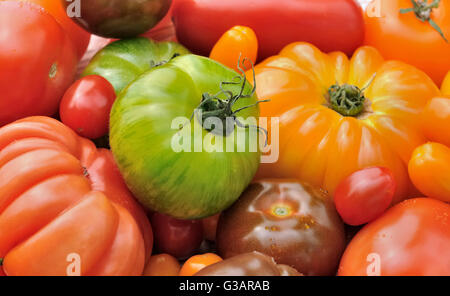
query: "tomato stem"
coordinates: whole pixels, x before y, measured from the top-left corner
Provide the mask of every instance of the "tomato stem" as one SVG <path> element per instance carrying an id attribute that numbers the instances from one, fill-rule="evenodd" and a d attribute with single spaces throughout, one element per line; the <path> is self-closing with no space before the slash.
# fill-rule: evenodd
<path id="1" fill-rule="evenodd" d="M 338 83 L 331 86 L 328 90 L 328 97 L 331 109 L 335 111 L 344 116 L 356 117 L 364 111 L 364 107 L 366 99 L 364 92 L 374 79 L 376 75 L 374 75 L 365 87 L 361 89 L 354 85 L 346 84 L 339 85 Z"/>
<path id="2" fill-rule="evenodd" d="M 244 58 L 241 63 L 241 56 L 238 61 L 238 68 L 241 73 L 241 75 L 235 77 L 233 82 L 220 82 L 220 92 L 214 95 L 207 93 L 203 93 L 201 102 L 192 114 L 190 120 L 192 120 L 196 111 L 201 111 L 201 117 L 199 119 L 204 127 L 205 121 L 209 118 L 218 118 L 222 123 L 222 131 L 220 131 L 221 135 L 227 136 L 233 132 L 235 125 L 244 129 L 256 128 L 266 136 L 266 145 L 267 143 L 268 133 L 265 129 L 255 125 L 243 124 L 236 118 L 238 113 L 243 110 L 254 107 L 263 102 L 267 102 L 270 100 L 260 100 L 253 104 L 239 108 L 233 111 L 233 107 L 238 100 L 242 98 L 252 98 L 256 91 L 256 83 L 254 66 L 251 60 L 247 58 Z M 251 62 L 254 80 L 254 85 L 250 93 L 244 94 L 247 81 L 243 67 L 245 68 L 244 63 L 247 61 Z M 241 85 L 239 93 L 235 95 L 232 91 L 225 89 L 225 85 Z M 211 128 L 203 127 L 211 132 L 216 132 L 216 128 L 213 124 Z M 226 95 L 225 99 L 220 98 L 219 95 Z"/>
<path id="3" fill-rule="evenodd" d="M 440 27 L 437 24 L 431 17 L 432 10 L 439 7 L 441 0 L 434 0 L 430 3 L 428 3 L 428 0 L 411 0 L 413 7 L 409 8 L 401 9 L 399 13 L 406 14 L 404 13 L 414 12 L 417 18 L 423 22 L 428 22 L 441 36 L 447 43 L 449 43 Z"/>
<path id="4" fill-rule="evenodd" d="M 1 258 L 0 259 L 0 266 L 4 265 L 3 264 L 3 260 L 5 259 Z"/>

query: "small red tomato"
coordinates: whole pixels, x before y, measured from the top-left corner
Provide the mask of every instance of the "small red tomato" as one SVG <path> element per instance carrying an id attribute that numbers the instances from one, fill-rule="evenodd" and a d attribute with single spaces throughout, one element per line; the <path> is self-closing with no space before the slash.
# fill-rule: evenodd
<path id="1" fill-rule="evenodd" d="M 353 225 L 361 225 L 369 222 L 380 216 L 390 205 L 397 187 L 395 179 L 392 173 L 388 168 L 378 167 L 370 167 L 355 172 L 343 180 L 336 189 L 334 196 L 335 205 L 338 212 L 346 224 Z"/>
<path id="2" fill-rule="evenodd" d="M 177 258 L 185 258 L 194 254 L 199 248 L 203 240 L 203 229 L 201 220 L 181 220 L 159 213 L 153 213 L 150 218 L 152 227 L 154 232 L 154 240 L 156 249 L 160 252 L 169 254 Z"/>
<path id="3" fill-rule="evenodd" d="M 65 93 L 60 105 L 60 113 L 61 121 L 75 131 L 81 136 L 92 139 L 97 139 L 107 134 L 109 129 L 109 115 L 116 96 L 113 86 L 103 77 L 95 75 L 91 75 L 82 78 L 75 82 Z"/>

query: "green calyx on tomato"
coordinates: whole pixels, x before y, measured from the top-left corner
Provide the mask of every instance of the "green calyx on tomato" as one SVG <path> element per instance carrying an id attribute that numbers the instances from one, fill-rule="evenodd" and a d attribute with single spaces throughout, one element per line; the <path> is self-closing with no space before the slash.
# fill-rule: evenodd
<path id="1" fill-rule="evenodd" d="M 340 85 L 337 83 L 331 86 L 328 90 L 327 98 L 329 102 L 329 107 L 343 116 L 357 117 L 367 110 L 365 110 L 366 103 L 367 99 L 364 94 L 364 92 L 371 83 L 375 77 L 374 75 L 365 87 L 361 89 L 354 85 L 348 84 L 344 84 Z"/>
<path id="2" fill-rule="evenodd" d="M 110 144 L 120 169 L 128 186 L 141 203 L 150 209 L 180 219 L 196 219 L 211 216 L 225 209 L 235 202 L 250 182 L 257 170 L 260 159 L 259 139 L 252 143 L 253 136 L 258 137 L 257 121 L 259 114 L 258 101 L 250 84 L 236 82 L 236 72 L 210 59 L 194 55 L 182 55 L 145 73 L 132 82 L 120 93 L 113 106 L 110 119 Z M 215 110 L 218 116 L 223 110 L 219 106 L 234 97 L 233 105 L 228 105 L 233 115 L 231 119 L 236 125 L 229 134 L 211 131 L 211 127 L 198 116 L 196 121 L 191 119 L 200 105 L 207 111 Z M 214 99 L 204 94 L 216 94 Z M 237 117 L 243 126 L 234 121 Z M 221 122 L 212 121 L 215 126 Z"/>
<path id="3" fill-rule="evenodd" d="M 411 0 L 413 7 L 409 8 L 401 9 L 399 13 L 405 14 L 413 11 L 417 18 L 423 22 L 427 22 L 441 35 L 444 40 L 448 43 L 448 41 L 445 36 L 441 28 L 437 24 L 431 17 L 433 9 L 438 8 L 441 0 L 434 0 L 430 3 L 428 3 L 428 0 L 424 1 L 420 0 Z"/>
<path id="4" fill-rule="evenodd" d="M 133 38 L 129 39 L 119 40 L 111 43 L 97 53 L 83 72 L 81 76 L 96 75 L 100 75 L 109 81 L 113 86 L 117 94 L 121 91 L 132 81 L 145 72 L 157 66 L 162 65 L 178 55 L 188 54 L 190 52 L 180 44 L 173 42 L 158 42 L 145 38 Z"/>

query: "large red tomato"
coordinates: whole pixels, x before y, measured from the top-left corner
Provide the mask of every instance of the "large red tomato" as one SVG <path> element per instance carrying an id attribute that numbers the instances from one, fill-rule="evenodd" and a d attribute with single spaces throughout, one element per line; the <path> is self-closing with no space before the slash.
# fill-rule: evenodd
<path id="1" fill-rule="evenodd" d="M 3 266 L 3 271 L 8 275 L 67 275 L 68 271 L 82 275 L 141 275 L 146 259 L 151 254 L 153 237 L 151 228 L 143 210 L 133 198 L 125 185 L 115 164 L 110 151 L 96 148 L 92 142 L 76 135 L 72 130 L 56 120 L 46 117 L 29 117 L 0 128 L 0 256 Z M 71 264 L 78 264 L 78 273 L 76 266 L 72 268 Z"/>
<path id="2" fill-rule="evenodd" d="M 56 113 L 59 102 L 64 92 L 74 79 L 77 62 L 77 55 L 70 39 L 63 29 L 52 16 L 41 7 L 35 4 L 12 1 L 0 1 L 0 87 L 1 91 L 0 108 L 0 126 L 21 118 L 31 115 L 52 115 Z"/>
<path id="3" fill-rule="evenodd" d="M 393 207 L 382 216 L 362 229 L 353 239 L 348 246 L 341 260 L 339 271 L 338 275 L 353 275 L 357 276 L 372 275 L 393 276 L 450 275 L 450 205 L 437 200 L 426 198 L 418 198 L 405 201 Z"/>
<path id="4" fill-rule="evenodd" d="M 91 34 L 83 29 L 79 26 L 69 17 L 67 12 L 61 1 L 53 0 L 15 0 L 18 1 L 23 1 L 37 4 L 44 8 L 48 13 L 52 15 L 65 31 L 67 33 L 76 49 L 78 58 L 81 59 L 85 52 L 89 44 Z"/>

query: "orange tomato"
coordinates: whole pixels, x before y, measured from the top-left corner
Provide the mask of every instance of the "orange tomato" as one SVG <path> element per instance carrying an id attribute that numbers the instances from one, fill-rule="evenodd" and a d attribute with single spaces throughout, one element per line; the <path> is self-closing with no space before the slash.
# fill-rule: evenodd
<path id="1" fill-rule="evenodd" d="M 429 140 L 445 144 L 445 145 L 450 146 L 450 96 L 448 97 L 436 97 L 430 100 L 422 114 L 422 121 L 423 129 L 425 134 Z"/>
<path id="2" fill-rule="evenodd" d="M 217 255 L 212 253 L 207 253 L 205 254 L 192 256 L 184 263 L 180 271 L 179 275 L 182 276 L 192 276 L 199 271 L 204 268 L 215 263 L 222 261 L 223 259 Z"/>
<path id="3" fill-rule="evenodd" d="M 373 9 L 368 9 L 365 14 L 365 26 L 366 30 L 365 39 L 365 44 L 376 47 L 386 59 L 391 59 L 400 60 L 412 65 L 426 72 L 439 86 L 450 67 L 450 45 L 428 21 L 423 21 L 417 17 L 413 11 L 404 13 L 400 13 L 400 9 L 406 9 L 414 7 L 410 0 L 377 0 L 371 3 Z M 441 0 L 437 8 L 432 8 L 430 17 L 440 28 L 446 39 L 450 41 L 450 1 L 445 0 Z"/>
<path id="4" fill-rule="evenodd" d="M 450 71 L 449 71 L 445 78 L 441 88 L 442 94 L 450 96 Z"/>
<path id="5" fill-rule="evenodd" d="M 378 51 L 371 47 L 360 47 L 349 61 L 345 53 L 337 52 L 325 54 L 311 44 L 300 42 L 291 44 L 284 48 L 279 55 L 267 59 L 255 68 L 257 85 L 256 90 L 259 99 L 270 99 L 270 102 L 260 103 L 261 117 L 279 117 L 280 122 L 278 136 L 274 131 L 275 143 L 270 143 L 274 150 L 279 143 L 279 159 L 273 163 L 262 163 L 255 179 L 270 178 L 295 178 L 323 188 L 333 195 L 336 187 L 345 177 L 356 171 L 367 167 L 380 166 L 390 168 L 399 186 L 392 202 L 397 203 L 416 192 L 408 178 L 407 167 L 412 151 L 418 146 L 426 142 L 420 127 L 419 119 L 420 113 L 431 98 L 439 95 L 439 90 L 432 80 L 422 72 L 411 66 L 397 61 L 385 61 Z M 253 74 L 249 71 L 246 75 L 251 82 Z M 269 141 L 273 134 L 269 128 Z"/>
<path id="6" fill-rule="evenodd" d="M 248 59 L 254 63 L 257 59 L 258 47 L 258 41 L 255 33 L 251 28 L 243 26 L 235 26 L 229 30 L 217 41 L 210 54 L 210 58 L 217 61 L 230 68 L 239 71 L 238 66 L 244 58 Z M 247 62 L 243 64 L 247 69 L 251 69 L 251 63 Z"/>
<path id="7" fill-rule="evenodd" d="M 68 275 L 68 271 L 83 275 L 141 275 L 146 259 L 151 253 L 153 238 L 150 225 L 143 210 L 134 199 L 125 185 L 109 150 L 97 149 L 92 142 L 77 135 L 70 129 L 55 119 L 44 117 L 29 117 L 0 128 L 0 256 L 3 260 L 3 271 L 8 275 Z"/>
<path id="8" fill-rule="evenodd" d="M 18 1 L 22 1 L 34 3 L 44 8 L 49 14 L 53 16 L 69 36 L 75 49 L 76 49 L 78 58 L 81 59 L 85 52 L 88 46 L 91 36 L 91 34 L 83 29 L 74 22 L 68 15 L 60 0 L 15 0 Z"/>
<path id="9" fill-rule="evenodd" d="M 176 258 L 168 254 L 159 254 L 157 255 L 151 256 L 143 272 L 143 276 L 178 276 L 181 267 L 180 264 Z"/>
<path id="10" fill-rule="evenodd" d="M 429 197 L 441 200 L 446 202 L 450 202 L 450 148 L 444 145 L 437 143 L 428 143 L 419 147 L 415 150 L 409 163 L 409 172 L 411 179 L 416 187 L 424 194 Z"/>

